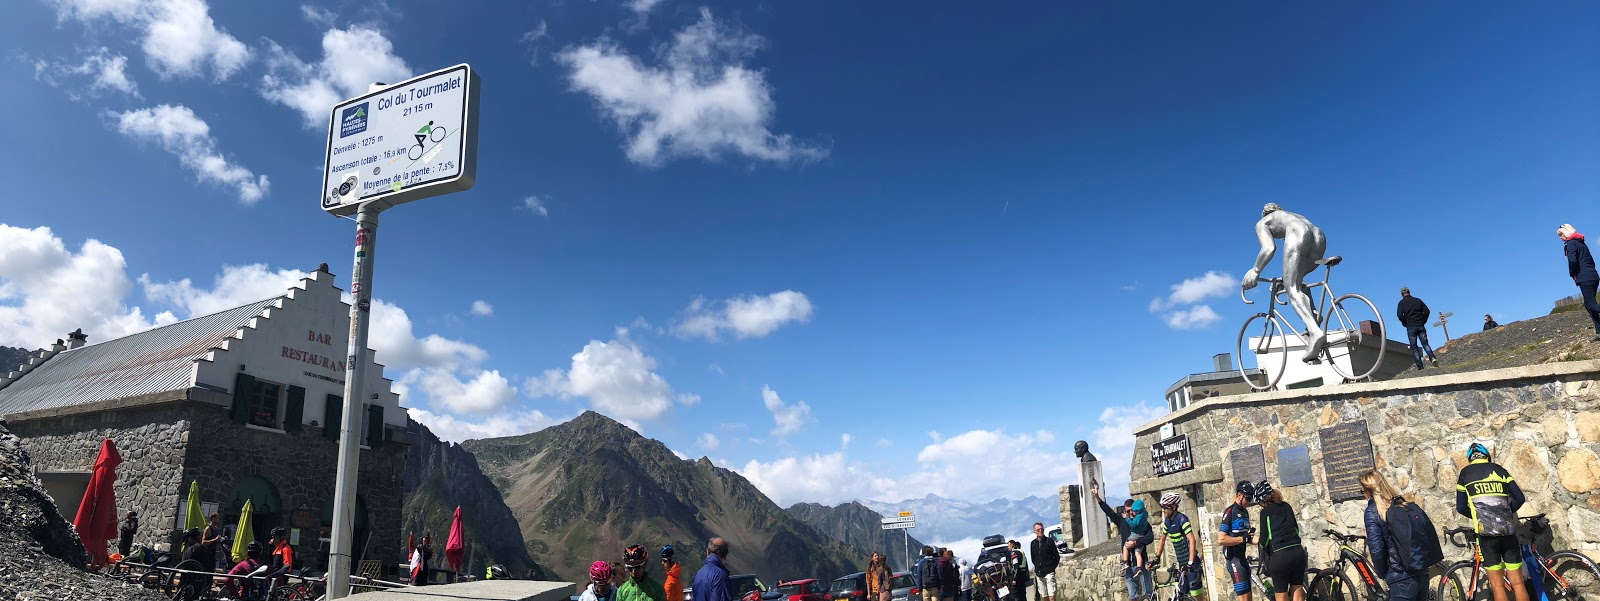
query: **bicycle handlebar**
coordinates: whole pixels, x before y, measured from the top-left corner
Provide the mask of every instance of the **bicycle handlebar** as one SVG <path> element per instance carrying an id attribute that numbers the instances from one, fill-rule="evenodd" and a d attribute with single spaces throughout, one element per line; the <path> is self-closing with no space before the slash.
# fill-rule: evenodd
<path id="1" fill-rule="evenodd" d="M 1258 278 L 1258 283 L 1264 282 L 1273 285 L 1281 284 L 1283 278 Z M 1241 300 L 1248 305 L 1252 305 L 1255 303 L 1247 298 L 1246 293 L 1246 289 L 1241 285 L 1240 292 Z"/>
<path id="2" fill-rule="evenodd" d="M 1444 530 L 1444 533 L 1451 544 L 1463 548 L 1471 547 L 1471 542 L 1475 536 L 1474 532 L 1471 528 L 1461 527 L 1456 528 L 1448 528 Z M 1458 541 L 1458 536 L 1463 539 Z"/>
<path id="3" fill-rule="evenodd" d="M 1328 529 L 1324 530 L 1324 534 L 1342 543 L 1346 543 L 1358 540 L 1365 540 L 1365 535 L 1347 535 Z"/>

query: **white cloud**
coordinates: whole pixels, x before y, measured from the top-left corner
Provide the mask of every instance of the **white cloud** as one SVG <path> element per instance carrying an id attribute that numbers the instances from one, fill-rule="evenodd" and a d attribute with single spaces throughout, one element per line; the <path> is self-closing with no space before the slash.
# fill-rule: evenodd
<path id="1" fill-rule="evenodd" d="M 699 394 L 689 393 L 679 393 L 674 396 L 674 400 L 685 406 L 693 406 L 699 403 L 702 399 Z"/>
<path id="2" fill-rule="evenodd" d="M 672 42 L 660 50 L 659 65 L 645 65 L 606 37 L 587 45 L 566 49 L 556 57 L 567 69 L 570 89 L 589 95 L 626 136 L 625 153 L 634 163 L 656 167 L 673 158 L 694 157 L 713 160 L 725 153 L 774 162 L 809 161 L 825 157 L 826 150 L 796 142 L 788 134 L 776 135 L 769 130 L 776 107 L 763 72 L 745 67 L 742 60 L 762 45 L 760 36 L 748 35 L 719 26 L 708 9 L 702 8 L 700 21 L 676 34 Z"/>
<path id="3" fill-rule="evenodd" d="M 432 368 L 453 371 L 471 370 L 488 358 L 488 353 L 480 347 L 460 340 L 448 339 L 434 333 L 418 339 L 414 334 L 411 320 L 404 309 L 380 299 L 373 299 L 369 324 L 369 346 L 376 351 L 376 360 L 392 370 L 403 371 L 420 368 Z"/>
<path id="4" fill-rule="evenodd" d="M 136 83 L 126 74 L 127 58 L 120 54 L 115 54 L 105 47 L 101 47 L 85 54 L 81 63 L 75 65 L 59 62 L 37 61 L 33 63 L 36 78 L 53 86 L 60 87 L 69 79 L 84 77 L 90 79 L 88 91 L 93 95 L 108 90 L 115 90 L 137 98 L 141 98 Z M 77 93 L 68 92 L 74 99 L 78 99 Z"/>
<path id="5" fill-rule="evenodd" d="M 326 128 L 331 108 L 340 101 L 365 93 L 373 82 L 396 83 L 410 77 L 413 71 L 393 51 L 393 45 L 381 32 L 363 25 L 355 25 L 345 29 L 329 29 L 322 38 L 323 57 L 315 64 L 307 63 L 277 44 L 269 42 L 269 73 L 262 78 L 262 93 L 264 97 L 299 111 L 307 128 Z"/>
<path id="6" fill-rule="evenodd" d="M 517 389 L 496 370 L 478 371 L 465 382 L 449 369 L 420 369 L 420 375 L 414 380 L 427 395 L 432 407 L 458 413 L 482 415 L 500 409 L 515 400 Z"/>
<path id="7" fill-rule="evenodd" d="M 202 73 L 208 64 L 215 80 L 222 81 L 241 69 L 251 58 L 250 48 L 219 28 L 209 14 L 209 6 L 202 0 L 53 0 L 60 18 L 81 20 L 86 22 L 101 18 L 109 18 L 142 34 L 140 44 L 152 69 L 163 78 L 196 76 Z"/>
<path id="8" fill-rule="evenodd" d="M 533 29 L 523 34 L 520 41 L 528 46 L 530 53 L 530 64 L 537 66 L 543 53 L 541 48 L 540 39 L 549 39 L 547 22 L 541 18 Z"/>
<path id="9" fill-rule="evenodd" d="M 783 402 L 779 395 L 769 387 L 764 385 L 761 393 L 764 406 L 773 416 L 775 427 L 771 433 L 780 437 L 796 432 L 803 427 L 815 421 L 812 415 L 810 406 L 803 401 L 797 401 L 791 404 Z"/>
<path id="10" fill-rule="evenodd" d="M 663 0 L 628 0 L 626 3 L 627 7 L 638 15 L 642 16 L 650 12 L 656 6 L 663 2 Z"/>
<path id="11" fill-rule="evenodd" d="M 1133 429 L 1160 418 L 1168 412 L 1164 405 L 1152 405 L 1142 401 L 1132 405 L 1106 407 L 1098 417 L 1099 426 L 1091 436 L 1091 450 L 1102 463 L 1108 488 L 1114 496 L 1126 496 L 1129 474 L 1135 441 Z"/>
<path id="12" fill-rule="evenodd" d="M 471 306 L 471 314 L 479 316 L 493 316 L 493 306 L 489 303 L 483 300 L 474 300 Z"/>
<path id="13" fill-rule="evenodd" d="M 841 434 L 841 449 L 847 449 L 852 441 L 852 437 L 849 433 Z"/>
<path id="14" fill-rule="evenodd" d="M 309 276 L 308 272 L 290 269 L 272 270 L 263 263 L 239 266 L 224 266 L 222 272 L 215 278 L 211 290 L 196 288 L 189 278 L 166 282 L 156 282 L 146 274 L 140 276 L 138 280 L 149 300 L 166 304 L 181 310 L 185 318 L 211 314 L 282 294 L 301 279 Z"/>
<path id="15" fill-rule="evenodd" d="M 719 364 L 715 363 L 710 363 L 707 370 L 720 375 L 725 375 L 725 371 Z"/>
<path id="16" fill-rule="evenodd" d="M 532 410 L 492 416 L 482 421 L 468 421 L 446 414 L 439 414 L 416 408 L 409 408 L 408 413 L 412 419 L 429 427 L 432 432 L 442 440 L 460 443 L 466 440 L 512 436 L 538 431 L 564 420 L 555 420 L 536 410 Z"/>
<path id="17" fill-rule="evenodd" d="M 254 204 L 270 191 L 270 183 L 265 175 L 257 176 L 247 168 L 230 161 L 219 152 L 217 142 L 210 134 L 208 125 L 185 106 L 160 105 L 156 107 L 110 114 L 116 118 L 118 131 L 131 138 L 156 142 L 165 150 L 176 157 L 202 181 L 207 181 L 235 188 L 240 202 L 246 205 Z"/>
<path id="18" fill-rule="evenodd" d="M 337 15 L 330 10 L 306 4 L 302 4 L 300 8 L 302 16 L 307 22 L 320 27 L 333 27 L 337 20 Z"/>
<path id="19" fill-rule="evenodd" d="M 895 481 L 895 487 L 883 498 L 907 498 L 931 493 L 950 498 L 985 500 L 998 497 L 1019 498 L 1031 495 L 1054 495 L 1060 485 L 1076 482 L 1077 462 L 1070 449 L 1056 450 L 1054 436 L 1047 431 L 1013 434 L 998 430 L 974 430 L 947 437 L 926 446 L 917 455 L 919 470 Z M 1004 453 L 1008 465 L 1019 466 L 1016 470 L 995 470 L 993 459 L 996 453 Z"/>
<path id="20" fill-rule="evenodd" d="M 880 438 L 875 444 L 876 447 L 881 448 L 887 448 L 892 447 L 893 443 L 889 439 L 885 438 Z"/>
<path id="21" fill-rule="evenodd" d="M 677 336 L 685 338 L 698 337 L 716 341 L 722 332 L 730 332 L 737 338 L 760 338 L 788 323 L 805 323 L 813 315 L 813 306 L 805 294 L 790 289 L 762 296 L 752 295 L 732 298 L 717 302 L 709 302 L 700 298 L 694 299 L 672 326 L 672 330 Z"/>
<path id="22" fill-rule="evenodd" d="M 717 450 L 720 446 L 720 439 L 712 433 L 703 433 L 698 438 L 696 444 L 699 448 L 709 451 Z"/>
<path id="23" fill-rule="evenodd" d="M 145 317 L 140 308 L 124 305 L 124 299 L 133 287 L 125 272 L 126 263 L 120 250 L 93 239 L 85 241 L 74 253 L 47 227 L 27 229 L 0 224 L 0 344 L 30 349 L 43 347 L 81 327 L 93 343 L 122 336 L 177 320 L 171 313 L 160 313 L 153 321 Z"/>
<path id="24" fill-rule="evenodd" d="M 1182 330 L 1203 329 L 1221 319 L 1208 305 L 1198 304 L 1205 299 L 1224 296 L 1234 290 L 1239 282 L 1232 274 L 1209 271 L 1200 276 L 1186 279 L 1171 286 L 1171 293 L 1165 298 L 1152 299 L 1148 309 L 1153 313 L 1160 313 L 1163 320 L 1170 328 Z"/>
<path id="25" fill-rule="evenodd" d="M 541 217 L 548 217 L 548 210 L 542 199 L 534 195 L 527 195 L 523 201 L 523 208 Z"/>
<path id="26" fill-rule="evenodd" d="M 849 463 L 843 452 L 797 457 L 781 458 L 767 463 L 751 460 L 737 471 L 782 508 L 800 502 L 813 502 L 831 505 L 859 499 L 883 497 L 881 493 L 895 489 L 892 481 L 871 473 L 859 465 Z"/>
<path id="27" fill-rule="evenodd" d="M 652 420 L 661 416 L 672 406 L 675 396 L 668 382 L 656 372 L 657 362 L 628 337 L 625 329 L 619 329 L 618 337 L 606 342 L 592 340 L 572 356 L 570 369 L 564 371 L 556 369 L 548 370 L 541 376 L 529 379 L 525 386 L 531 396 L 556 395 L 562 398 L 581 397 L 587 399 L 592 407 L 604 414 L 632 425 L 639 420 Z"/>

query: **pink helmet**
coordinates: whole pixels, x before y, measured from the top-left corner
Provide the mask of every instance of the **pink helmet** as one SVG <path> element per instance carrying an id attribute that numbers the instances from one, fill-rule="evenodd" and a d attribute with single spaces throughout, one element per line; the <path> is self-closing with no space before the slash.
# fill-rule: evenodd
<path id="1" fill-rule="evenodd" d="M 588 573 L 591 581 L 597 582 L 610 580 L 612 576 L 612 570 L 608 562 L 602 561 L 596 561 L 591 566 Z"/>

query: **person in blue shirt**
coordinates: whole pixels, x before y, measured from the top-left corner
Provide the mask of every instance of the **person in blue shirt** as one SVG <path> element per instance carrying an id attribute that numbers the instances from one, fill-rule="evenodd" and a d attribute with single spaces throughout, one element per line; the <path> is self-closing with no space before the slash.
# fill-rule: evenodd
<path id="1" fill-rule="evenodd" d="M 1222 549 L 1226 567 L 1231 579 L 1238 601 L 1250 601 L 1251 597 L 1249 568 L 1245 556 L 1246 547 L 1250 534 L 1250 518 L 1247 510 L 1254 493 L 1254 486 L 1248 480 L 1237 483 L 1233 501 L 1223 512 L 1219 525 L 1218 544 Z"/>
<path id="2" fill-rule="evenodd" d="M 695 575 L 692 582 L 692 601 L 733 601 L 729 579 L 729 573 L 724 563 L 729 553 L 728 543 L 719 537 L 710 539 L 707 549 L 707 556 L 702 567 Z"/>

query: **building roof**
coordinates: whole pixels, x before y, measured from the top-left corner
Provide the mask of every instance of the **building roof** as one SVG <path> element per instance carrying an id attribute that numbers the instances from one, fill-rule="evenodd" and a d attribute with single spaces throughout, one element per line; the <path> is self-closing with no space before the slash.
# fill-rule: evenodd
<path id="1" fill-rule="evenodd" d="M 0 416 L 191 388 L 194 384 L 194 364 L 282 298 L 277 296 L 213 314 L 194 318 L 123 337 L 58 353 L 0 390 Z M 17 366 L 6 366 L 5 370 L 14 370 Z"/>
<path id="2" fill-rule="evenodd" d="M 1231 381 L 1243 382 L 1244 378 L 1237 369 L 1218 372 L 1208 372 L 1188 375 L 1169 386 L 1164 395 L 1170 395 L 1185 386 L 1207 383 L 1215 383 Z M 1251 368 L 1245 371 L 1252 376 L 1264 373 L 1260 368 Z"/>

